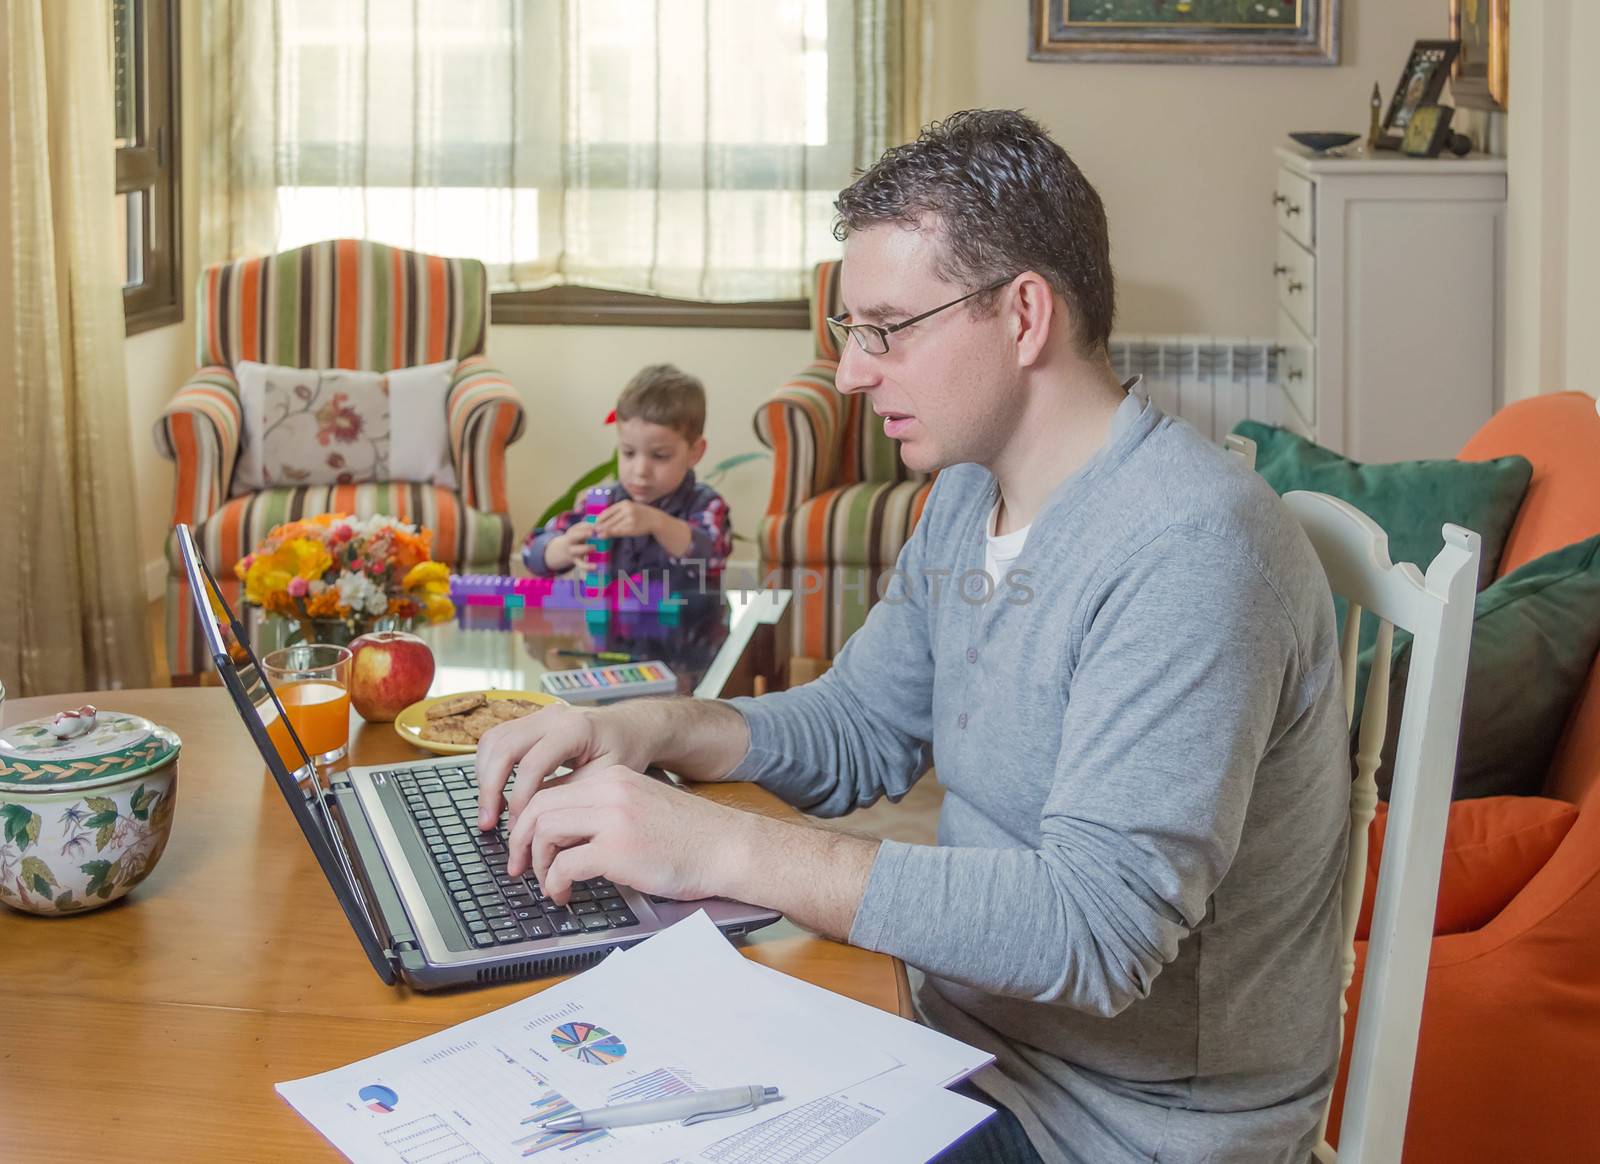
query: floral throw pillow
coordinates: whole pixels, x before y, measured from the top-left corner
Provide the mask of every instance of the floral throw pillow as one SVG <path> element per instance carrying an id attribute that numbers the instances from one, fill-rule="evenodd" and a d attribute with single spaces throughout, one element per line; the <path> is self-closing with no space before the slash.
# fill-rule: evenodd
<path id="1" fill-rule="evenodd" d="M 453 488 L 456 482 L 449 457 L 445 405 L 455 361 L 382 373 L 332 369 L 297 369 L 245 361 L 236 367 L 243 417 L 241 448 L 232 488 L 233 496 L 281 486 L 328 485 L 397 480 L 418 480 Z"/>

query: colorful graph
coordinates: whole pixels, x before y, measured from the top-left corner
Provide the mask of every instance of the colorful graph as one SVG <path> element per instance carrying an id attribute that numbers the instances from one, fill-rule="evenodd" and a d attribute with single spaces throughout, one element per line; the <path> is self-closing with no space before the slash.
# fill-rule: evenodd
<path id="1" fill-rule="evenodd" d="M 686 1072 L 665 1068 L 661 1068 L 611 1088 L 607 1102 L 611 1104 L 654 1100 L 689 1094 L 702 1089 Z"/>
<path id="2" fill-rule="evenodd" d="M 607 1133 L 602 1130 L 571 1132 L 549 1132 L 539 1129 L 532 1134 L 512 1141 L 513 1146 L 521 1149 L 521 1155 L 525 1157 L 535 1155 L 551 1149 L 565 1150 L 605 1138 Z M 522 1125 L 537 1125 L 545 1121 L 571 1114 L 578 1109 L 563 1096 L 552 1089 L 548 1089 L 532 1101 L 532 1114 L 521 1119 Z"/>
<path id="3" fill-rule="evenodd" d="M 368 1109 L 376 1113 L 385 1114 L 392 1112 L 398 1103 L 397 1093 L 390 1088 L 379 1084 L 371 1084 L 360 1089 L 359 1096 Z"/>
<path id="4" fill-rule="evenodd" d="M 559 1025 L 551 1034 L 551 1039 L 557 1049 L 592 1065 L 603 1066 L 622 1060 L 627 1055 L 627 1047 L 619 1038 L 603 1028 L 589 1023 L 576 1022 Z"/>

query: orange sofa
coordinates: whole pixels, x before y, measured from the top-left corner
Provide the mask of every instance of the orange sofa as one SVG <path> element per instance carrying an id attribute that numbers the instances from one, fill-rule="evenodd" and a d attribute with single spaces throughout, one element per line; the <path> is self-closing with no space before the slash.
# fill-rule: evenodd
<path id="1" fill-rule="evenodd" d="M 1520 887 L 1506 886 L 1505 906 L 1478 928 L 1434 937 L 1403 1158 L 1409 1164 L 1517 1161 L 1526 1164 L 1600 1160 L 1600 810 L 1600 664 L 1598 660 L 1571 715 L 1545 782 L 1544 797 L 1574 805 L 1577 815 L 1547 861 Z M 1502 575 L 1537 557 L 1600 533 L 1600 420 L 1593 398 L 1576 392 L 1545 395 L 1509 406 L 1484 425 L 1460 453 L 1465 461 L 1520 454 L 1533 463 L 1534 473 L 1499 566 Z M 1461 834 L 1494 815 L 1496 805 L 1463 801 L 1454 806 L 1446 848 L 1458 850 L 1446 863 L 1441 900 L 1451 893 L 1450 870 L 1474 851 Z M 1338 1127 L 1366 942 L 1358 942 L 1358 965 L 1330 1133 Z M 1528 676 L 1506 676 L 1507 683 L 1527 682 Z"/>

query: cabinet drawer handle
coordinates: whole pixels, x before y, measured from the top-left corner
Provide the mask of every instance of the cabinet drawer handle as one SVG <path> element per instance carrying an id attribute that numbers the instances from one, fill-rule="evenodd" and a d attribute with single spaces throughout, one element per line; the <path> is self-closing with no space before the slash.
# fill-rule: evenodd
<path id="1" fill-rule="evenodd" d="M 1287 292 L 1291 294 L 1297 293 L 1303 289 L 1303 283 L 1291 280 L 1287 286 Z"/>
<path id="2" fill-rule="evenodd" d="M 1288 273 L 1289 269 L 1287 266 L 1279 264 L 1274 264 L 1273 271 L 1274 276 L 1280 276 Z"/>
<path id="3" fill-rule="evenodd" d="M 1291 216 L 1298 215 L 1301 211 L 1300 204 L 1286 204 L 1285 211 L 1286 216 Z"/>
<path id="4" fill-rule="evenodd" d="M 1287 374 L 1288 381 L 1297 381 L 1303 378 L 1304 374 L 1303 370 L 1298 368 L 1290 370 Z"/>
<path id="5" fill-rule="evenodd" d="M 1270 354 L 1276 357 L 1281 357 L 1287 353 L 1287 348 L 1282 345 L 1275 345 L 1269 349 Z"/>
<path id="6" fill-rule="evenodd" d="M 1287 202 L 1287 196 L 1281 193 L 1275 192 L 1272 196 L 1272 204 L 1276 206 Z"/>

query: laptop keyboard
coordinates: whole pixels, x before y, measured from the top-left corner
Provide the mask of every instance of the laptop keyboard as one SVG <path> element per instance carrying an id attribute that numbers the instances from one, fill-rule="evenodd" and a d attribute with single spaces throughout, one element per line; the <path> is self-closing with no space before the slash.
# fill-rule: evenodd
<path id="1" fill-rule="evenodd" d="M 575 882 L 569 904 L 564 908 L 542 893 L 533 874 L 513 878 L 506 873 L 508 818 L 503 814 L 494 831 L 484 832 L 477 828 L 477 788 L 471 768 L 440 765 L 437 769 L 393 771 L 384 774 L 399 788 L 471 942 L 481 948 L 554 937 L 622 929 L 640 924 L 613 883 L 603 878 Z"/>

